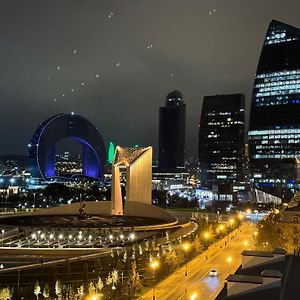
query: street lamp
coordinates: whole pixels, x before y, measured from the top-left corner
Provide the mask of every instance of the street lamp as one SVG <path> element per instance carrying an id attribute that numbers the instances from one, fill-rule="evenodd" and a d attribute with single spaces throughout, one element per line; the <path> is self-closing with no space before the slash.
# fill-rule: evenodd
<path id="1" fill-rule="evenodd" d="M 209 232 L 205 232 L 204 234 L 204 238 L 207 244 L 206 245 L 207 249 L 206 247 L 206 261 L 208 258 L 208 240 L 210 237 L 210 236 Z"/>
<path id="2" fill-rule="evenodd" d="M 239 213 L 238 216 L 239 220 L 243 220 L 244 219 L 244 215 L 241 213 Z"/>
<path id="3" fill-rule="evenodd" d="M 234 220 L 232 217 L 230 220 L 229 218 L 229 222 L 231 226 L 233 225 L 235 221 Z"/>
<path id="4" fill-rule="evenodd" d="M 232 261 L 232 257 L 230 255 L 227 259 L 228 266 L 229 270 L 229 275 L 230 273 L 230 265 Z"/>
<path id="5" fill-rule="evenodd" d="M 188 242 L 184 242 L 186 243 L 183 243 L 182 248 L 184 252 L 185 262 L 185 268 L 186 266 L 185 271 L 185 276 L 189 275 L 188 274 L 187 269 L 187 253 L 190 249 L 190 244 Z"/>
<path id="6" fill-rule="evenodd" d="M 197 298 L 197 294 L 198 293 L 194 292 L 190 295 L 190 300 L 196 300 Z"/>
<path id="7" fill-rule="evenodd" d="M 159 261 L 157 260 L 152 260 L 149 265 L 150 267 L 153 271 L 153 300 L 155 300 L 156 283 L 156 270 L 159 266 Z"/>
<path id="8" fill-rule="evenodd" d="M 248 241 L 246 239 L 243 243 L 246 248 L 248 245 Z"/>
<path id="9" fill-rule="evenodd" d="M 256 239 L 258 235 L 258 231 L 256 229 L 253 233 L 255 245 L 255 250 L 257 250 L 257 240 Z"/>

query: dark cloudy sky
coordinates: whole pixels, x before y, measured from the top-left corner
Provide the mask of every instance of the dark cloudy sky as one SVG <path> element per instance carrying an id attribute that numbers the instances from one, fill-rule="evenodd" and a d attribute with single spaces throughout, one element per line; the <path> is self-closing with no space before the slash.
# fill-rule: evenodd
<path id="1" fill-rule="evenodd" d="M 204 95 L 241 92 L 246 94 L 249 103 L 254 74 L 267 27 L 272 18 L 300 28 L 300 0 L 105 0 L 0 0 L 0 94 L 1 124 L 0 129 L 1 143 L 0 154 L 23 154 L 33 132 L 42 120 L 56 113 L 74 111 L 91 120 L 98 128 L 106 143 L 110 140 L 122 145 L 153 145 L 157 154 L 158 128 L 158 107 L 163 105 L 166 94 L 174 89 L 182 90 L 187 107 L 187 155 L 196 155 L 199 116 Z"/>

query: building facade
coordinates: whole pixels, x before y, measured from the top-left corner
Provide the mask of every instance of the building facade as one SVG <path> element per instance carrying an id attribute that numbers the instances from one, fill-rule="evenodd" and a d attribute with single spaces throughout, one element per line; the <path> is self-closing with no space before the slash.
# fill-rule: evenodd
<path id="1" fill-rule="evenodd" d="M 211 187 L 215 184 L 231 184 L 235 182 L 244 182 L 245 156 L 244 129 L 244 120 L 245 98 L 243 94 L 231 94 L 227 95 L 205 96 L 203 104 L 201 114 L 199 129 L 199 162 L 201 170 L 201 185 Z"/>
<path id="2" fill-rule="evenodd" d="M 175 169 L 184 167 L 185 149 L 185 134 L 186 112 L 186 106 L 183 101 L 183 97 L 181 91 L 173 91 L 167 95 L 166 100 L 165 106 L 159 108 L 159 168 L 164 169 Z"/>
<path id="3" fill-rule="evenodd" d="M 106 161 L 106 149 L 102 138 L 94 125 L 82 116 L 73 114 L 63 114 L 63 113 L 51 117 L 42 123 L 40 125 L 34 133 L 28 146 L 29 169 L 32 177 L 37 178 L 47 179 L 57 176 L 55 167 L 56 157 L 56 143 L 64 139 L 69 138 L 79 143 L 82 147 L 82 172 L 85 176 L 97 178 L 102 176 L 104 169 L 104 164 Z"/>
<path id="4" fill-rule="evenodd" d="M 251 181 L 259 188 L 280 196 L 284 196 L 287 190 L 293 191 L 295 187 L 299 186 L 299 180 L 297 183 L 297 158 L 300 157 L 300 102 L 300 30 L 286 24 L 273 20 L 269 26 L 261 53 L 255 78 L 252 98 L 249 129 L 249 152 L 251 176 Z"/>

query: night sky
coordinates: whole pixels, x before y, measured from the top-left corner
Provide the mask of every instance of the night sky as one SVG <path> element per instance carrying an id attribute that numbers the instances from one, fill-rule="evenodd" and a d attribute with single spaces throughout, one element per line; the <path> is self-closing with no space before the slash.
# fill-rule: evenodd
<path id="1" fill-rule="evenodd" d="M 56 113 L 73 111 L 86 117 L 95 124 L 107 144 L 111 140 L 120 145 L 153 145 L 156 155 L 158 140 L 158 108 L 164 104 L 166 94 L 175 89 L 182 90 L 187 107 L 187 156 L 197 155 L 198 126 L 203 96 L 226 93 L 245 93 L 249 104 L 254 75 L 267 27 L 272 18 L 300 28 L 300 0 L 117 0 L 69 0 L 0 0 L 0 94 L 1 124 L 0 129 L 1 143 L 0 154 L 25 154 L 27 145 L 34 131 L 43 120 Z"/>

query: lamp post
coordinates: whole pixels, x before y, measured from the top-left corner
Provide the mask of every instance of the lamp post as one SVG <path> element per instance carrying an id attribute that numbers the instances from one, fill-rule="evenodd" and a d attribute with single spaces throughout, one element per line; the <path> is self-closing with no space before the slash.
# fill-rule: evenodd
<path id="1" fill-rule="evenodd" d="M 187 253 L 190 249 L 190 244 L 186 242 L 184 244 L 183 242 L 182 248 L 184 252 L 185 262 L 185 276 L 189 275 L 188 274 L 187 267 L 188 262 L 187 261 Z"/>
<path id="2" fill-rule="evenodd" d="M 210 237 L 210 236 L 209 232 L 205 232 L 204 234 L 204 238 L 206 242 L 206 248 L 207 246 L 206 251 L 205 257 L 206 255 L 206 261 L 208 258 L 208 240 Z"/>
<path id="3" fill-rule="evenodd" d="M 258 231 L 255 230 L 253 233 L 254 242 L 255 246 L 255 250 L 257 250 L 257 241 Z"/>
<path id="4" fill-rule="evenodd" d="M 227 259 L 228 266 L 229 272 L 230 275 L 230 265 L 232 261 L 232 257 L 230 255 Z"/>
<path id="5" fill-rule="evenodd" d="M 153 271 L 153 300 L 157 299 L 155 298 L 156 286 L 156 270 L 159 266 L 159 261 L 157 260 L 152 260 L 149 265 L 150 265 L 150 267 Z"/>

